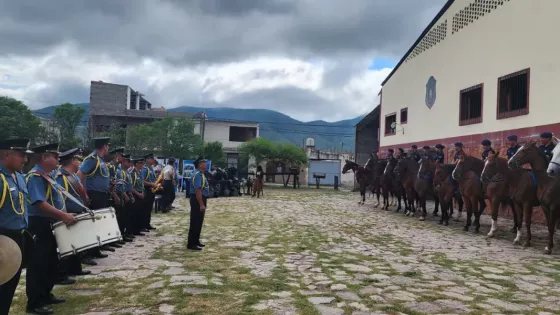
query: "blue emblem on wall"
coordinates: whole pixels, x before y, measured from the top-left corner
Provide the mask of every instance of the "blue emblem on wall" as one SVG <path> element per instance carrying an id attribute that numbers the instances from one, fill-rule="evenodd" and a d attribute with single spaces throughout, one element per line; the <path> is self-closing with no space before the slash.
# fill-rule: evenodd
<path id="1" fill-rule="evenodd" d="M 436 79 L 432 76 L 431 75 L 426 84 L 426 90 L 425 103 L 428 108 L 431 109 L 435 103 L 436 99 L 436 83 L 437 83 Z"/>

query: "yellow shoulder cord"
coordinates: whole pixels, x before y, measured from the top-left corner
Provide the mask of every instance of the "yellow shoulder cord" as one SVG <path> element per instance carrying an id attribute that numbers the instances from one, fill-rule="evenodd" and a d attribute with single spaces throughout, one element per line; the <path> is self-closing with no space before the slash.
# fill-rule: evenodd
<path id="1" fill-rule="evenodd" d="M 96 157 L 97 163 L 96 161 L 96 165 L 94 169 L 91 173 L 87 174 L 84 175 L 87 177 L 91 177 L 95 174 L 98 169 L 100 165 L 100 161 L 98 157 Z M 94 156 L 95 155 L 91 154 L 84 159 L 83 163 L 85 163 L 88 158 L 93 158 Z"/>
<path id="2" fill-rule="evenodd" d="M 146 177 L 142 179 L 145 181 L 147 181 L 148 177 L 150 176 L 150 172 L 149 168 L 145 167 L 147 171 Z"/>
<path id="3" fill-rule="evenodd" d="M 0 201 L 0 208 L 3 207 L 5 200 L 6 196 L 9 192 L 10 198 L 10 200 L 13 211 L 18 215 L 22 215 L 25 211 L 24 202 L 24 195 L 19 190 L 19 186 L 18 189 L 18 196 L 20 204 L 20 212 L 17 211 L 15 206 L 14 203 L 12 195 L 8 190 L 9 185 L 4 175 L 5 174 L 0 173 L 0 176 L 4 185 L 2 197 Z"/>
<path id="4" fill-rule="evenodd" d="M 46 196 L 45 196 L 47 200 L 50 199 L 50 205 L 56 208 L 54 205 L 54 202 L 52 194 L 52 189 L 50 183 L 47 182 L 47 187 Z M 42 176 L 38 173 L 33 171 L 34 172 L 30 172 L 26 177 L 26 183 L 28 182 L 30 177 L 33 176 Z M 64 200 L 65 199 L 61 198 L 63 203 L 64 205 Z M 58 191 L 57 194 L 59 193 Z"/>
<path id="5" fill-rule="evenodd" d="M 134 174 L 133 179 L 134 177 L 133 182 L 133 188 L 135 188 L 137 180 L 136 172 L 133 172 L 133 176 Z"/>

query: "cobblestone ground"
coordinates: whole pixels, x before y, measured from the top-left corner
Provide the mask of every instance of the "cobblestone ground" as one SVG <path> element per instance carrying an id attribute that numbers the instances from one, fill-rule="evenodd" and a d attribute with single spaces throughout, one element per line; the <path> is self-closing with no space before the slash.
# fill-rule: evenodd
<path id="1" fill-rule="evenodd" d="M 207 247 L 202 253 L 185 250 L 185 238 L 188 227 L 188 210 L 184 199 L 178 198 L 178 209 L 166 215 L 157 215 L 153 220 L 158 230 L 114 253 L 108 258 L 98 260 L 99 266 L 89 268 L 94 274 L 79 279 L 75 285 L 55 287 L 55 294 L 67 298 L 67 303 L 55 307 L 57 314 L 107 315 L 112 314 L 321 314 L 327 315 L 406 314 L 491 314 L 558 314 L 560 302 L 560 260 L 557 255 L 547 256 L 542 254 L 542 240 L 547 236 L 543 228 L 535 226 L 534 249 L 511 245 L 514 235 L 506 231 L 511 227 L 511 221 L 500 219 L 500 234 L 489 240 L 484 234 L 489 230 L 488 217 L 484 220 L 481 234 L 466 233 L 461 230 L 462 222 L 455 222 L 449 227 L 439 226 L 431 215 L 424 223 L 391 211 L 374 210 L 371 203 L 358 207 L 356 194 L 329 190 L 299 190 L 267 189 L 262 200 L 245 197 L 212 199 L 209 204 L 203 235 Z M 23 314 L 25 287 L 22 281 L 12 314 Z"/>

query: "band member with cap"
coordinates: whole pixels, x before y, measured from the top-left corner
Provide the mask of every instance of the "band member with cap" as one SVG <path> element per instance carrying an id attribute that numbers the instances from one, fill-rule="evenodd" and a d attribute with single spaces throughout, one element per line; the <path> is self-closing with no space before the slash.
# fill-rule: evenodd
<path id="1" fill-rule="evenodd" d="M 507 151 L 507 156 L 508 160 L 515 155 L 518 150 L 519 150 L 520 146 L 517 141 L 518 141 L 518 137 L 515 135 L 511 135 L 507 137 L 509 147 Z"/>
<path id="2" fill-rule="evenodd" d="M 116 178 L 117 170 L 120 166 L 122 158 L 122 156 L 124 153 L 124 149 L 123 147 L 119 147 L 114 149 L 110 151 L 108 156 L 111 158 L 109 163 L 107 163 L 107 167 L 109 168 L 111 178 L 114 179 Z"/>
<path id="3" fill-rule="evenodd" d="M 488 157 L 489 154 L 493 154 L 494 155 L 496 154 L 492 147 L 491 146 L 491 141 L 487 139 L 486 139 L 482 141 L 481 144 L 483 147 L 483 151 L 481 156 L 483 161 L 485 161 Z"/>
<path id="4" fill-rule="evenodd" d="M 209 194 L 209 188 L 208 181 L 205 175 L 207 165 L 206 160 L 199 156 L 194 162 L 194 166 L 197 167 L 197 172 L 194 173 L 191 179 L 190 196 L 190 224 L 188 236 L 187 248 L 193 250 L 201 250 L 205 245 L 200 242 L 200 237 L 206 209 L 207 201 Z"/>
<path id="5" fill-rule="evenodd" d="M 539 150 L 546 156 L 549 162 L 551 161 L 553 154 L 553 149 L 555 148 L 555 144 L 553 143 L 552 138 L 553 136 L 551 132 L 543 132 L 540 136 L 540 141 L 541 145 L 539 146 Z"/>
<path id="6" fill-rule="evenodd" d="M 134 207 L 136 202 L 133 193 L 133 185 L 131 165 L 131 159 L 130 154 L 124 154 L 123 157 L 120 173 L 123 180 L 126 182 L 124 186 L 124 191 L 122 192 L 122 196 L 125 202 L 124 205 L 124 236 L 126 242 L 131 242 L 134 238 L 133 227 L 133 223 Z"/>
<path id="7" fill-rule="evenodd" d="M 29 139 L 10 139 L 0 141 L 0 234 L 13 240 L 18 246 L 24 261 L 20 265 L 16 273 L 6 282 L 0 285 L 0 314 L 8 314 L 13 298 L 16 289 L 19 282 L 24 262 L 27 260 L 25 247 L 30 247 L 26 243 L 32 241 L 26 232 L 28 225 L 28 220 L 25 202 L 28 193 L 24 177 L 21 173 L 25 164 L 26 159 L 25 155 L 33 152 L 28 150 Z"/>
<path id="8" fill-rule="evenodd" d="M 162 201 L 163 201 L 163 212 L 166 212 L 170 210 L 173 202 L 175 193 L 174 192 L 175 183 L 176 183 L 174 166 L 175 160 L 174 158 L 169 158 L 167 164 L 162 171 L 163 175 L 163 189 L 164 189 Z"/>
<path id="9" fill-rule="evenodd" d="M 441 144 L 436 144 L 435 147 L 435 153 L 433 157 L 433 160 L 439 162 L 440 164 L 444 164 L 444 156 L 443 149 L 446 147 Z"/>
<path id="10" fill-rule="evenodd" d="M 152 152 L 144 156 L 145 161 L 145 165 L 141 172 L 142 178 L 144 182 L 144 194 L 145 192 L 143 215 L 142 228 L 148 230 L 156 230 L 151 224 L 151 215 L 154 204 L 155 198 L 155 194 L 151 189 L 156 187 L 156 177 L 154 168 L 155 158 Z"/>
<path id="11" fill-rule="evenodd" d="M 132 161 L 134 168 L 131 172 L 132 182 L 132 192 L 134 196 L 135 201 L 131 215 L 133 223 L 132 224 L 132 231 L 134 235 L 140 236 L 144 236 L 142 226 L 142 217 L 145 197 L 144 192 L 144 184 L 141 172 L 144 166 L 144 158 L 135 158 L 137 159 L 132 159 Z"/>
<path id="12" fill-rule="evenodd" d="M 35 314 L 53 314 L 51 305 L 65 302 L 65 300 L 56 297 L 51 293 L 55 283 L 58 266 L 57 244 L 50 225 L 60 220 L 69 226 L 77 222 L 74 214 L 65 212 L 65 205 L 62 193 L 53 187 L 49 181 L 55 181 L 49 174 L 58 167 L 58 143 L 32 148 L 34 153 L 32 164 L 36 164 L 26 177 L 28 193 L 29 225 L 29 232 L 36 237 L 33 250 L 26 274 L 27 312 Z"/>
<path id="13" fill-rule="evenodd" d="M 418 149 L 417 145 L 413 145 L 411 146 L 410 157 L 412 157 L 417 163 L 421 158 L 421 157 L 418 151 Z"/>
<path id="14" fill-rule="evenodd" d="M 85 191 L 78 176 L 76 175 L 82 158 L 78 154 L 79 148 L 75 148 L 61 153 L 59 156 L 59 161 L 61 166 L 57 171 L 55 175 L 55 181 L 71 195 L 78 200 L 81 204 L 76 203 L 70 199 L 63 195 L 66 207 L 66 211 L 69 213 L 79 214 L 84 212 L 83 199 L 85 195 Z M 91 273 L 91 271 L 82 269 L 81 261 L 78 256 L 74 255 L 60 261 L 62 267 L 62 271 L 72 275 L 87 275 Z"/>
<path id="15" fill-rule="evenodd" d="M 463 143 L 459 142 L 456 142 L 454 145 L 455 153 L 453 159 L 454 164 L 456 162 L 462 157 L 464 153 L 463 148 Z"/>
<path id="16" fill-rule="evenodd" d="M 94 151 L 84 159 L 77 174 L 80 179 L 86 185 L 86 198 L 89 198 L 89 208 L 92 210 L 97 210 L 110 207 L 109 198 L 111 182 L 110 172 L 104 160 L 109 151 L 109 142 L 110 138 L 107 137 L 93 138 Z M 108 257 L 108 255 L 100 252 L 99 248 L 98 248 L 91 251 L 91 255 L 96 258 L 103 258 Z M 104 249 L 106 249 L 114 251 L 114 249 L 110 249 L 105 246 Z"/>

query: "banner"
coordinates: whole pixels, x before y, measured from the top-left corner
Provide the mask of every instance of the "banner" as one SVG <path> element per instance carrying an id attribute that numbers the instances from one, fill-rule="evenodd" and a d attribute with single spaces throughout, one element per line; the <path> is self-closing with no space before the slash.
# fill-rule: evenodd
<path id="1" fill-rule="evenodd" d="M 195 172 L 196 168 L 194 165 L 194 161 L 196 160 L 183 160 L 183 177 L 186 178 L 190 178 L 194 172 Z M 207 170 L 210 170 L 211 168 L 211 161 L 208 160 L 207 163 Z"/>

